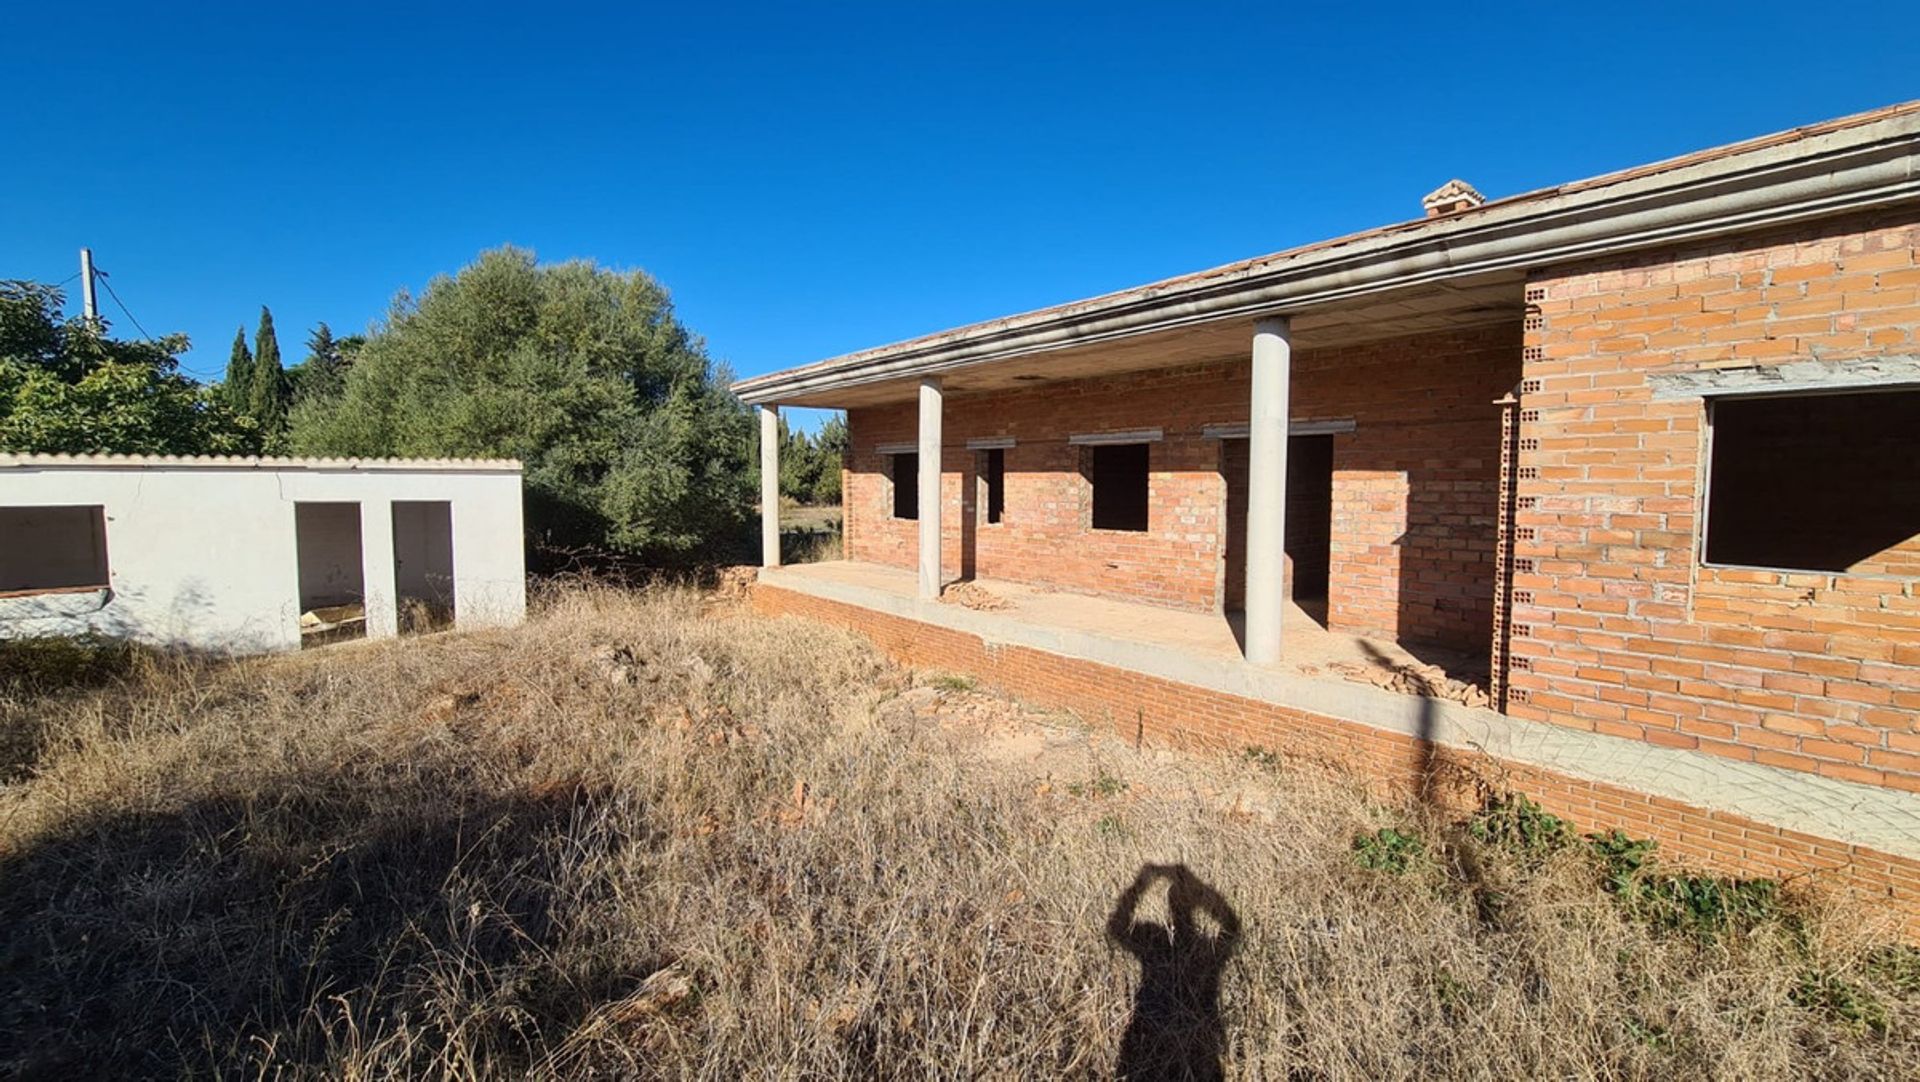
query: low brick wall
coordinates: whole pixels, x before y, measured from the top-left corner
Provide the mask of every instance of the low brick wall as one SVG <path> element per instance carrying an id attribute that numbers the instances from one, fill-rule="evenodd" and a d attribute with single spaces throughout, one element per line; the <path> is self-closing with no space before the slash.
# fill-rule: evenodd
<path id="1" fill-rule="evenodd" d="M 1421 795 L 1465 808 L 1475 791 L 1469 779 L 1523 793 L 1589 832 L 1615 829 L 1658 841 L 1664 855 L 1689 865 L 1742 876 L 1802 876 L 1878 908 L 1892 908 L 1909 939 L 1920 939 L 1920 862 L 1521 763 L 1468 753 L 1364 725 L 1017 645 L 989 643 L 979 636 L 760 583 L 753 589 L 753 608 L 762 614 L 799 616 L 858 631 L 901 663 L 967 673 L 1014 695 L 1111 725 L 1125 737 L 1160 743 L 1200 744 L 1234 749 L 1260 747 L 1360 774 L 1401 795 Z"/>

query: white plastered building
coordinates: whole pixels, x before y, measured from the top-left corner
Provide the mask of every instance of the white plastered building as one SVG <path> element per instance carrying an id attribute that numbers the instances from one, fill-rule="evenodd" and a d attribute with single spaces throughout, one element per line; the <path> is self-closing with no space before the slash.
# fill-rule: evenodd
<path id="1" fill-rule="evenodd" d="M 0 637 L 92 633 L 239 654 L 299 648 L 304 612 L 361 609 L 368 638 L 398 634 L 404 611 L 429 611 L 461 628 L 515 624 L 524 616 L 525 586 L 521 464 L 511 460 L 338 459 L 0 454 Z"/>

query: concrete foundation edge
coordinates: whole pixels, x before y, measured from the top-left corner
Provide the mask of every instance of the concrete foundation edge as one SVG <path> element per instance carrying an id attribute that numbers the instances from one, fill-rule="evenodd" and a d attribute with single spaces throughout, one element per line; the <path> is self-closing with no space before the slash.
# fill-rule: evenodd
<path id="1" fill-rule="evenodd" d="M 919 648 L 882 633 L 876 614 L 973 638 L 983 659 L 1009 646 L 1051 655 L 1061 663 L 1086 667 L 1088 686 L 1101 685 L 1101 670 L 1115 670 L 1195 690 L 1195 698 L 1242 700 L 1249 715 L 1276 710 L 1326 730 L 1328 745 L 1350 744 L 1355 729 L 1409 747 L 1428 743 L 1455 763 L 1480 760 L 1553 809 L 1567 809 L 1583 829 L 1620 828 L 1661 840 L 1665 849 L 1701 863 L 1743 874 L 1829 873 L 1847 888 L 1896 902 L 1914 930 L 1920 927 L 1920 800 L 1912 795 L 1506 717 L 1497 713 L 1340 682 L 1308 679 L 1238 663 L 1175 654 L 1127 641 L 1048 628 L 998 616 L 836 583 L 786 582 L 773 573 L 754 588 L 754 606 L 764 613 L 812 616 L 862 632 L 906 663 L 966 669 L 966 657 L 946 657 L 940 648 Z M 1192 736 L 1230 741 L 1242 731 L 1210 722 L 1218 707 L 1195 702 L 1186 723 Z M 1048 702 L 1045 689 L 977 672 L 1015 694 Z M 1539 790 L 1564 787 L 1585 791 L 1571 803 Z M 1377 763 L 1344 763 L 1368 771 Z"/>

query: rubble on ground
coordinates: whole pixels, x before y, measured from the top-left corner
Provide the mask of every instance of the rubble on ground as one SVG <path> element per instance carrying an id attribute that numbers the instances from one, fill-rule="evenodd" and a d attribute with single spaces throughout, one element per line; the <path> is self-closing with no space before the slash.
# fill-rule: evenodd
<path id="1" fill-rule="evenodd" d="M 1434 698 L 1455 702 L 1471 707 L 1488 708 L 1492 704 L 1485 684 L 1458 678 L 1437 664 L 1401 664 L 1385 665 L 1348 662 L 1332 662 L 1326 667 L 1346 680 L 1367 684 L 1397 693 Z"/>
<path id="2" fill-rule="evenodd" d="M 752 565 L 733 565 L 719 568 L 716 573 L 716 579 L 713 594 L 715 600 L 724 601 L 742 601 L 748 598 L 752 586 L 757 580 L 759 569 Z"/>
<path id="3" fill-rule="evenodd" d="M 947 585 L 941 592 L 939 600 L 944 603 L 956 604 L 969 609 L 984 611 L 992 611 L 1008 608 L 1010 604 L 1007 600 L 974 582 L 962 581 Z"/>

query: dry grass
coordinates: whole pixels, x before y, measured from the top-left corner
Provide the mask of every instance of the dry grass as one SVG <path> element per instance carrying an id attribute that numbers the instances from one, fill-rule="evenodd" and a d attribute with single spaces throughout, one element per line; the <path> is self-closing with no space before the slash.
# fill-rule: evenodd
<path id="1" fill-rule="evenodd" d="M 1144 864 L 1181 861 L 1237 912 L 1241 930 L 1222 979 L 1218 1028 L 1229 1073 L 1248 1078 L 1913 1076 L 1920 1066 L 1920 978 L 1910 956 L 1874 951 L 1872 931 L 1801 906 L 1734 935 L 1665 931 L 1618 905 L 1579 846 L 1533 858 L 1262 757 L 1196 757 L 1129 749 L 1108 737 L 994 698 L 956 677 L 912 682 L 850 636 L 703 606 L 694 594 L 573 591 L 552 597 L 522 630 L 352 646 L 227 666 L 150 658 L 96 690 L 1 697 L 0 792 L 0 1073 L 378 1077 L 1105 1076 L 1114 1072 L 1140 969 L 1107 939 L 1108 913 Z M 1422 839 L 1388 860 L 1355 861 L 1354 839 L 1385 828 Z"/>

